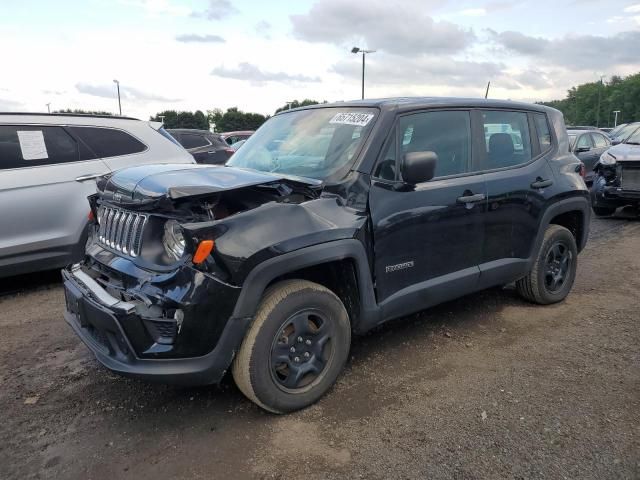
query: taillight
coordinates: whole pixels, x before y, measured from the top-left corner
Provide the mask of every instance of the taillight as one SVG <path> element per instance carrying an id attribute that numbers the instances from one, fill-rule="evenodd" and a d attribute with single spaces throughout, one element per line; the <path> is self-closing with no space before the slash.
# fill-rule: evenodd
<path id="1" fill-rule="evenodd" d="M 235 150 L 231 148 L 225 148 L 224 151 L 228 153 L 233 154 L 235 153 Z"/>
<path id="2" fill-rule="evenodd" d="M 581 162 L 579 173 L 582 178 L 585 178 L 586 174 L 586 169 L 584 164 L 582 163 Z"/>
<path id="3" fill-rule="evenodd" d="M 93 212 L 93 210 L 90 210 L 88 214 L 88 218 L 89 222 L 93 222 L 95 220 L 95 216 Z"/>

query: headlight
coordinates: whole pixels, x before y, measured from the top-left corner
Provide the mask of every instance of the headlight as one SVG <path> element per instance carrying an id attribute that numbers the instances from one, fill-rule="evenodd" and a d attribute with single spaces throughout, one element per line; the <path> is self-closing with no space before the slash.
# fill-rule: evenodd
<path id="1" fill-rule="evenodd" d="M 606 152 L 601 155 L 600 160 L 600 164 L 605 165 L 612 165 L 616 163 L 616 158 L 608 152 Z"/>
<path id="2" fill-rule="evenodd" d="M 185 250 L 185 241 L 182 233 L 182 229 L 177 221 L 173 220 L 167 220 L 164 227 L 163 245 L 168 255 L 178 261 L 184 254 Z"/>

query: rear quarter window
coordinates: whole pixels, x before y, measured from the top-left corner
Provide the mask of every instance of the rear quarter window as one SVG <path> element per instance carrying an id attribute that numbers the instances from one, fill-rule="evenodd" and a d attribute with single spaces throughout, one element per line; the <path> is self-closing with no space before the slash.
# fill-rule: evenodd
<path id="1" fill-rule="evenodd" d="M 13 126 L 1 125 L 0 130 L 0 169 L 28 168 L 29 167 L 75 162 L 80 160 L 80 148 L 75 139 L 67 133 L 63 127 L 55 126 L 44 126 L 22 125 Z"/>
<path id="2" fill-rule="evenodd" d="M 131 135 L 122 130 L 110 128 L 98 127 L 67 127 L 69 131 L 88 147 L 98 158 L 106 158 L 139 153 L 146 150 L 147 146 Z"/>

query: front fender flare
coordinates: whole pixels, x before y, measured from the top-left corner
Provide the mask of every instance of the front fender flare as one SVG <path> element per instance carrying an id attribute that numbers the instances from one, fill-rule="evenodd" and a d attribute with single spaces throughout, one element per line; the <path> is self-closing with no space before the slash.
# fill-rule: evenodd
<path id="1" fill-rule="evenodd" d="M 306 247 L 270 259 L 256 266 L 249 274 L 245 280 L 233 313 L 234 317 L 243 317 L 254 316 L 262 296 L 269 283 L 281 276 L 297 270 L 329 262 L 349 259 L 353 260 L 356 270 L 360 303 L 360 316 L 352 326 L 355 331 L 366 330 L 368 326 L 377 324 L 380 313 L 375 296 L 368 259 L 363 244 L 356 239 L 344 239 Z"/>

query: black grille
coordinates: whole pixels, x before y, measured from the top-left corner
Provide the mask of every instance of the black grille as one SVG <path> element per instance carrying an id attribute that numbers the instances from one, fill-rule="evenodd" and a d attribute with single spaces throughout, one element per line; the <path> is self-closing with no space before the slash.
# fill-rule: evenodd
<path id="1" fill-rule="evenodd" d="M 155 341 L 162 344 L 172 344 L 177 333 L 177 325 L 175 320 L 167 320 L 163 321 L 159 320 L 153 320 L 145 319 L 145 323 L 149 332 Z"/>
<path id="2" fill-rule="evenodd" d="M 132 212 L 117 208 L 101 206 L 98 211 L 98 220 L 99 226 L 98 241 L 104 245 L 108 246 L 131 256 L 138 256 L 140 253 L 143 232 L 148 216 Z"/>
<path id="3" fill-rule="evenodd" d="M 621 178 L 622 182 L 622 188 L 628 190 L 636 190 L 640 191 L 640 168 L 634 168 L 622 167 L 622 174 Z"/>

